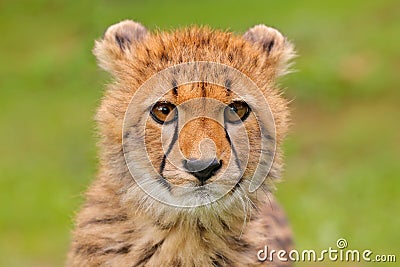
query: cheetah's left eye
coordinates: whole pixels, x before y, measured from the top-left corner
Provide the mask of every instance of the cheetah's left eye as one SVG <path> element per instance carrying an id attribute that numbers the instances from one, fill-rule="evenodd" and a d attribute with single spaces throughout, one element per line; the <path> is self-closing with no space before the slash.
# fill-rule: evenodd
<path id="1" fill-rule="evenodd" d="M 177 117 L 177 111 L 176 107 L 172 103 L 166 102 L 157 102 L 152 108 L 150 112 L 151 115 L 153 119 L 157 122 L 161 124 L 168 123 L 174 121 Z"/>
<path id="2" fill-rule="evenodd" d="M 231 123 L 237 123 L 241 121 L 244 121 L 248 116 L 250 112 L 250 107 L 245 102 L 241 101 L 234 101 L 234 102 L 228 105 L 225 109 L 224 113 L 225 121 Z"/>

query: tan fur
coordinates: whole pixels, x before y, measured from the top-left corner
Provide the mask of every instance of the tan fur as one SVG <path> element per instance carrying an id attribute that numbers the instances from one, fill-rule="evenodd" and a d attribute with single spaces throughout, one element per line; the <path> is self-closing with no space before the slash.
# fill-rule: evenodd
<path id="1" fill-rule="evenodd" d="M 288 128 L 288 116 L 287 101 L 283 98 L 275 83 L 277 77 L 286 73 L 289 61 L 293 55 L 292 45 L 276 30 L 262 25 L 255 26 L 242 36 L 203 27 L 192 27 L 169 32 L 150 33 L 140 24 L 130 21 L 124 21 L 109 28 L 102 39 L 96 42 L 94 51 L 100 66 L 112 74 L 114 81 L 106 91 L 96 117 L 100 134 L 100 167 L 98 177 L 87 191 L 85 204 L 77 216 L 67 266 L 284 266 L 289 263 L 272 262 L 261 263 L 257 259 L 257 251 L 267 245 L 272 249 L 291 249 L 291 233 L 284 214 L 270 193 L 272 186 L 271 181 L 279 179 L 282 166 L 282 155 L 280 147 Z M 272 112 L 276 127 L 275 137 L 277 148 L 271 171 L 261 188 L 254 193 L 247 192 L 248 179 L 255 170 L 258 158 L 256 151 L 260 149 L 259 133 L 255 116 L 251 114 L 245 125 L 252 151 L 242 184 L 236 191 L 209 205 L 193 208 L 177 208 L 166 205 L 146 196 L 134 182 L 125 162 L 122 145 L 122 132 L 125 113 L 133 95 L 140 86 L 153 75 L 166 68 L 181 63 L 195 61 L 212 61 L 233 67 L 245 74 L 260 88 Z M 216 145 L 216 154 L 223 162 L 228 160 L 231 151 L 223 128 L 212 120 L 198 119 L 186 124 L 179 135 L 178 142 L 184 155 L 189 158 L 199 156 L 198 145 L 203 138 L 210 138 Z M 170 91 L 163 97 L 177 105 L 198 97 L 210 97 L 228 105 L 236 96 L 226 94 L 226 89 L 212 84 L 195 83 L 179 86 L 177 97 Z M 159 166 L 163 156 L 160 142 L 161 126 L 150 122 L 146 127 L 146 145 L 152 165 Z M 191 175 L 184 174 L 166 162 L 164 175 L 167 182 L 176 185 L 193 184 L 197 180 Z M 213 176 L 210 181 L 217 180 Z"/>

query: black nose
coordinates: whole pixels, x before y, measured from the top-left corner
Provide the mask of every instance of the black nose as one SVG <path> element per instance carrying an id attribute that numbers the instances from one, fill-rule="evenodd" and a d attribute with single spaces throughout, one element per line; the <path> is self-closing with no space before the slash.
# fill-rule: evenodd
<path id="1" fill-rule="evenodd" d="M 183 163 L 184 167 L 201 182 L 203 183 L 209 179 L 217 170 L 221 168 L 222 164 L 222 161 L 218 161 L 217 159 L 210 160 L 196 159 L 190 159 L 188 160 L 184 160 Z"/>

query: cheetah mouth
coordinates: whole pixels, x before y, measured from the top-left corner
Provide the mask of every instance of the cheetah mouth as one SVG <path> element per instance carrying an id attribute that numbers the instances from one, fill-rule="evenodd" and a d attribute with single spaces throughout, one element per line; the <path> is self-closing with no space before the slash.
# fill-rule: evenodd
<path id="1" fill-rule="evenodd" d="M 241 176 L 228 179 L 228 178 L 219 177 L 215 180 L 204 183 L 196 181 L 191 181 L 185 185 L 176 185 L 170 182 L 167 177 L 161 175 L 161 182 L 170 194 L 175 195 L 184 196 L 192 194 L 199 194 L 212 197 L 214 195 L 219 195 L 223 192 L 228 193 L 235 190 L 240 187 L 245 177 Z M 230 190 L 226 190 L 229 186 Z M 220 181 L 224 179 L 226 181 Z"/>
<path id="2" fill-rule="evenodd" d="M 194 190 L 195 197 L 196 196 L 202 199 L 206 199 L 212 196 L 209 194 L 211 193 L 210 190 L 203 187 L 199 187 Z"/>

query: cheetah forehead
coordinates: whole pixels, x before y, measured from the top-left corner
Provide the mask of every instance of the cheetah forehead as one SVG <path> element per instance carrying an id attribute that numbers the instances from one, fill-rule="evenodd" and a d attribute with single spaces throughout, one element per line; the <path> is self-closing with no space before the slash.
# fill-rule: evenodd
<path id="1" fill-rule="evenodd" d="M 145 78 L 167 67 L 184 62 L 209 61 L 226 64 L 239 70 L 254 79 L 263 74 L 265 80 L 271 80 L 287 71 L 289 61 L 294 55 L 293 47 L 281 33 L 275 29 L 262 25 L 255 26 L 242 35 L 228 31 L 214 30 L 206 26 L 201 27 L 195 26 L 169 31 L 161 31 L 149 32 L 139 23 L 127 20 L 111 26 L 106 30 L 104 37 L 96 42 L 94 52 L 101 67 L 115 76 L 122 78 L 134 74 Z"/>

